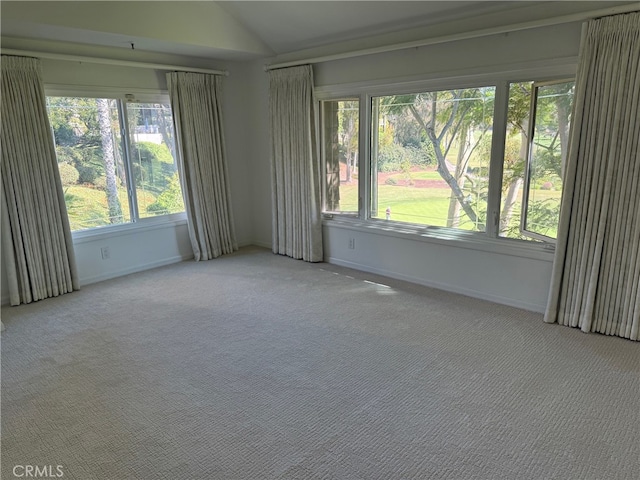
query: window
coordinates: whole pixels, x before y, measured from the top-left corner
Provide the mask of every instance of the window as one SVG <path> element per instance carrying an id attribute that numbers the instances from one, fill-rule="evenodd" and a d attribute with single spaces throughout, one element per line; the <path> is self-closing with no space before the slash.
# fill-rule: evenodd
<path id="1" fill-rule="evenodd" d="M 131 164 L 136 186 L 138 211 L 141 218 L 180 212 L 184 211 L 184 206 L 175 157 L 175 143 L 172 118 L 170 106 L 165 103 L 127 103 L 127 115 L 130 127 L 131 149 Z"/>
<path id="2" fill-rule="evenodd" d="M 371 217 L 423 225 L 450 227 L 484 232 L 486 223 L 487 197 L 495 87 L 477 88 L 430 92 L 417 94 L 374 97 L 372 101 L 372 160 Z"/>
<path id="3" fill-rule="evenodd" d="M 523 234 L 534 238 L 555 239 L 557 235 L 564 171 L 568 147 L 571 108 L 573 96 L 574 81 L 547 84 L 533 85 L 531 114 L 523 206 L 521 228 Z"/>
<path id="4" fill-rule="evenodd" d="M 48 96 L 47 101 L 48 114 L 54 135 L 59 170 L 72 231 L 138 221 L 144 218 L 184 211 L 174 152 L 174 135 L 170 106 L 166 102 L 148 103 L 126 102 L 113 98 L 97 98 Z"/>
<path id="5" fill-rule="evenodd" d="M 325 212 L 358 218 L 371 226 L 384 224 L 386 229 L 425 233 L 424 227 L 438 227 L 447 238 L 475 238 L 479 236 L 553 242 L 557 232 L 562 188 L 562 179 L 567 147 L 574 82 L 565 80 L 541 83 L 530 81 L 491 84 L 476 80 L 480 86 L 446 89 L 425 89 L 419 93 L 395 93 L 392 86 L 374 87 L 383 94 L 370 94 L 365 87 L 358 87 L 360 95 L 342 100 L 321 101 L 322 156 L 326 169 L 324 196 Z M 366 99 L 366 108 L 360 108 L 370 127 L 367 131 L 357 131 L 358 108 Z M 357 144 L 367 148 L 366 161 L 358 164 Z"/>
<path id="6" fill-rule="evenodd" d="M 523 239 L 551 240 L 556 238 L 562 192 L 564 163 L 567 154 L 569 130 L 574 84 L 574 80 L 539 84 L 532 82 L 511 83 L 509 89 L 508 125 L 505 146 L 502 195 L 504 199 L 499 228 L 500 236 Z"/>
<path id="7" fill-rule="evenodd" d="M 347 100 L 335 100 L 322 102 L 321 107 L 322 123 L 323 127 L 322 136 L 326 178 L 324 193 L 325 211 L 358 214 L 359 200 L 358 177 L 359 107 L 359 99 L 349 99 Z"/>

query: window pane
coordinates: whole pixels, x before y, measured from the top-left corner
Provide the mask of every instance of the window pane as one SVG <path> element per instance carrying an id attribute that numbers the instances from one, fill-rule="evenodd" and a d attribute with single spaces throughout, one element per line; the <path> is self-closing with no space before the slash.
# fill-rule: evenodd
<path id="1" fill-rule="evenodd" d="M 59 170 L 64 190 L 67 209 L 72 231 L 126 222 L 130 222 L 130 213 L 127 192 L 126 170 L 124 165 L 117 100 L 106 99 L 64 97 L 47 97 L 49 119 L 54 133 Z"/>
<path id="2" fill-rule="evenodd" d="M 523 230 L 547 237 L 556 238 L 559 219 L 564 169 L 567 152 L 571 107 L 574 82 L 569 82 L 538 86 L 535 90 L 535 123 L 532 130 L 533 136 L 530 148 L 528 171 L 526 214 Z"/>
<path id="3" fill-rule="evenodd" d="M 539 110 L 535 128 L 532 175 L 529 187 L 529 199 L 527 219 L 528 227 L 538 233 L 556 238 L 562 188 L 562 171 L 567 150 L 569 123 L 574 81 L 544 86 L 536 106 Z M 500 236 L 521 239 L 531 239 L 521 233 L 522 209 L 525 195 L 524 184 L 527 153 L 530 131 L 530 117 L 532 102 L 533 82 L 511 83 L 509 93 L 508 128 L 505 149 L 503 179 L 502 204 L 500 220 Z"/>
<path id="4" fill-rule="evenodd" d="M 127 113 L 131 143 L 131 158 L 132 171 L 135 181 L 139 218 L 154 216 L 185 211 L 175 157 L 175 140 L 170 105 L 161 103 L 127 103 Z"/>
<path id="5" fill-rule="evenodd" d="M 485 231 L 490 156 L 495 92 L 494 87 L 477 88 L 380 97 L 374 98 L 372 106 L 372 189 L 371 217 L 415 224 L 449 227 L 478 231 Z"/>
<path id="6" fill-rule="evenodd" d="M 521 210 L 525 167 L 529 130 L 529 119 L 531 103 L 532 82 L 510 83 L 509 94 L 508 121 L 503 168 L 502 195 L 502 200 L 499 231 L 499 235 L 503 237 L 524 239 L 520 232 Z"/>
<path id="7" fill-rule="evenodd" d="M 358 213 L 358 152 L 359 130 L 359 100 L 328 101 L 322 102 L 323 126 L 323 156 L 325 164 L 326 179 L 324 196 L 325 202 L 325 211 L 331 212 L 352 213 Z"/>

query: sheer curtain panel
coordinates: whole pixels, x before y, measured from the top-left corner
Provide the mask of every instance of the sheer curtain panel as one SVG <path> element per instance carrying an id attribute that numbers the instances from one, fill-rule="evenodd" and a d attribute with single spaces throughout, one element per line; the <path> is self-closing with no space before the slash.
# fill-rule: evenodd
<path id="1" fill-rule="evenodd" d="M 53 137 L 46 110 L 46 101 L 38 59 L 21 57 L 2 56 L 1 69 L 1 119 L 2 229 L 1 234 L 4 265 L 7 275 L 10 304 L 17 305 L 56 296 L 79 289 L 72 239 L 61 182 L 59 177 Z"/>
<path id="2" fill-rule="evenodd" d="M 320 187 L 321 171 L 316 141 L 312 69 L 309 65 L 269 71 L 270 91 L 270 108 L 272 147 L 272 206 L 273 252 L 312 262 L 318 262 L 323 260 Z"/>
<path id="3" fill-rule="evenodd" d="M 190 238 L 196 261 L 207 260 L 238 250 L 232 214 L 224 138 L 222 111 L 220 103 L 221 87 L 221 80 L 219 76 L 195 73 L 173 72 L 167 75 L 172 110 L 176 131 L 176 146 L 180 176 L 182 184 Z"/>
<path id="4" fill-rule="evenodd" d="M 638 340 L 640 321 L 640 11 L 630 14 L 608 17 L 588 22 L 584 29 L 576 85 L 572 130 L 551 288 L 545 321 L 580 328 L 586 332 L 595 332 Z"/>

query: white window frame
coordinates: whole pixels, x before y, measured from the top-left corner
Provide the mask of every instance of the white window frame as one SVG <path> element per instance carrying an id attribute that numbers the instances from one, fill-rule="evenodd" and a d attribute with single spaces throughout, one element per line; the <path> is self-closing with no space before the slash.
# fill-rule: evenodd
<path id="1" fill-rule="evenodd" d="M 552 82 L 574 78 L 577 68 L 577 59 L 572 57 L 542 62 L 534 62 L 506 67 L 493 71 L 489 68 L 468 72 L 449 72 L 418 79 L 414 77 L 348 84 L 317 86 L 315 92 L 317 101 L 360 97 L 360 141 L 359 188 L 360 207 L 357 218 L 337 212 L 323 213 L 323 223 L 328 226 L 337 226 L 369 233 L 376 233 L 432 243 L 437 243 L 489 252 L 549 260 L 555 249 L 554 243 L 499 237 L 499 223 L 501 204 L 501 192 L 509 94 L 509 84 L 527 81 Z M 444 227 L 424 226 L 371 218 L 371 107 L 372 97 L 464 88 L 475 88 L 485 86 L 496 86 L 493 124 L 486 228 L 484 232 L 476 232 Z"/>
<path id="2" fill-rule="evenodd" d="M 535 82 L 532 85 L 531 102 L 529 115 L 528 138 L 526 157 L 525 172 L 523 187 L 523 193 L 521 211 L 520 233 L 524 236 L 540 241 L 556 245 L 556 239 L 552 237 L 531 231 L 526 228 L 529 202 L 529 191 L 531 184 L 531 180 L 533 156 L 533 150 L 535 138 L 535 131 L 537 116 L 537 109 L 538 91 L 540 87 L 550 86 L 558 84 L 567 83 L 573 80 L 573 78 L 564 78 L 549 81 Z"/>
<path id="3" fill-rule="evenodd" d="M 360 176 L 362 160 L 360 139 L 361 139 L 360 130 L 362 126 L 360 116 L 362 113 L 362 102 L 359 95 L 345 96 L 317 99 L 318 124 L 319 154 L 322 164 L 322 213 L 325 218 L 330 218 L 335 215 L 357 218 L 359 217 L 362 200 L 360 193 Z M 339 102 L 342 101 L 358 101 L 359 108 L 358 141 L 358 170 L 359 174 L 358 181 L 358 207 L 357 211 L 345 211 L 345 212 L 326 210 L 327 204 L 326 197 L 327 188 L 325 183 L 327 174 L 326 169 L 326 163 L 324 153 L 325 142 L 324 113 L 322 106 L 323 102 Z"/>
<path id="4" fill-rule="evenodd" d="M 72 236 L 74 243 L 81 243 L 92 239 L 116 236 L 129 233 L 133 230 L 139 231 L 187 224 L 186 212 L 182 212 L 143 218 L 139 217 L 136 197 L 133 193 L 135 188 L 135 179 L 131 172 L 130 145 L 130 139 L 126 128 L 127 114 L 126 103 L 133 100 L 142 103 L 171 103 L 167 91 L 140 89 L 100 87 L 101 88 L 64 85 L 45 84 L 45 97 L 105 98 L 117 100 L 122 103 L 118 106 L 123 147 L 126 151 L 125 160 L 130 214 L 131 220 L 125 223 L 95 227 L 73 231 Z"/>

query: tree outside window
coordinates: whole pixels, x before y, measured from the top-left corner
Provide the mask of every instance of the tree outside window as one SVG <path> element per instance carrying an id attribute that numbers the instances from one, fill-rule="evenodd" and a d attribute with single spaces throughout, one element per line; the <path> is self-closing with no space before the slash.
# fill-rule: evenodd
<path id="1" fill-rule="evenodd" d="M 65 194 L 65 198 L 71 229 L 75 231 L 135 221 L 141 218 L 184 211 L 175 160 L 172 119 L 169 105 L 162 103 L 125 103 L 117 99 L 49 96 L 47 100 L 47 109 L 55 140 L 59 171 Z M 127 132 L 128 138 L 122 138 L 122 132 Z"/>

